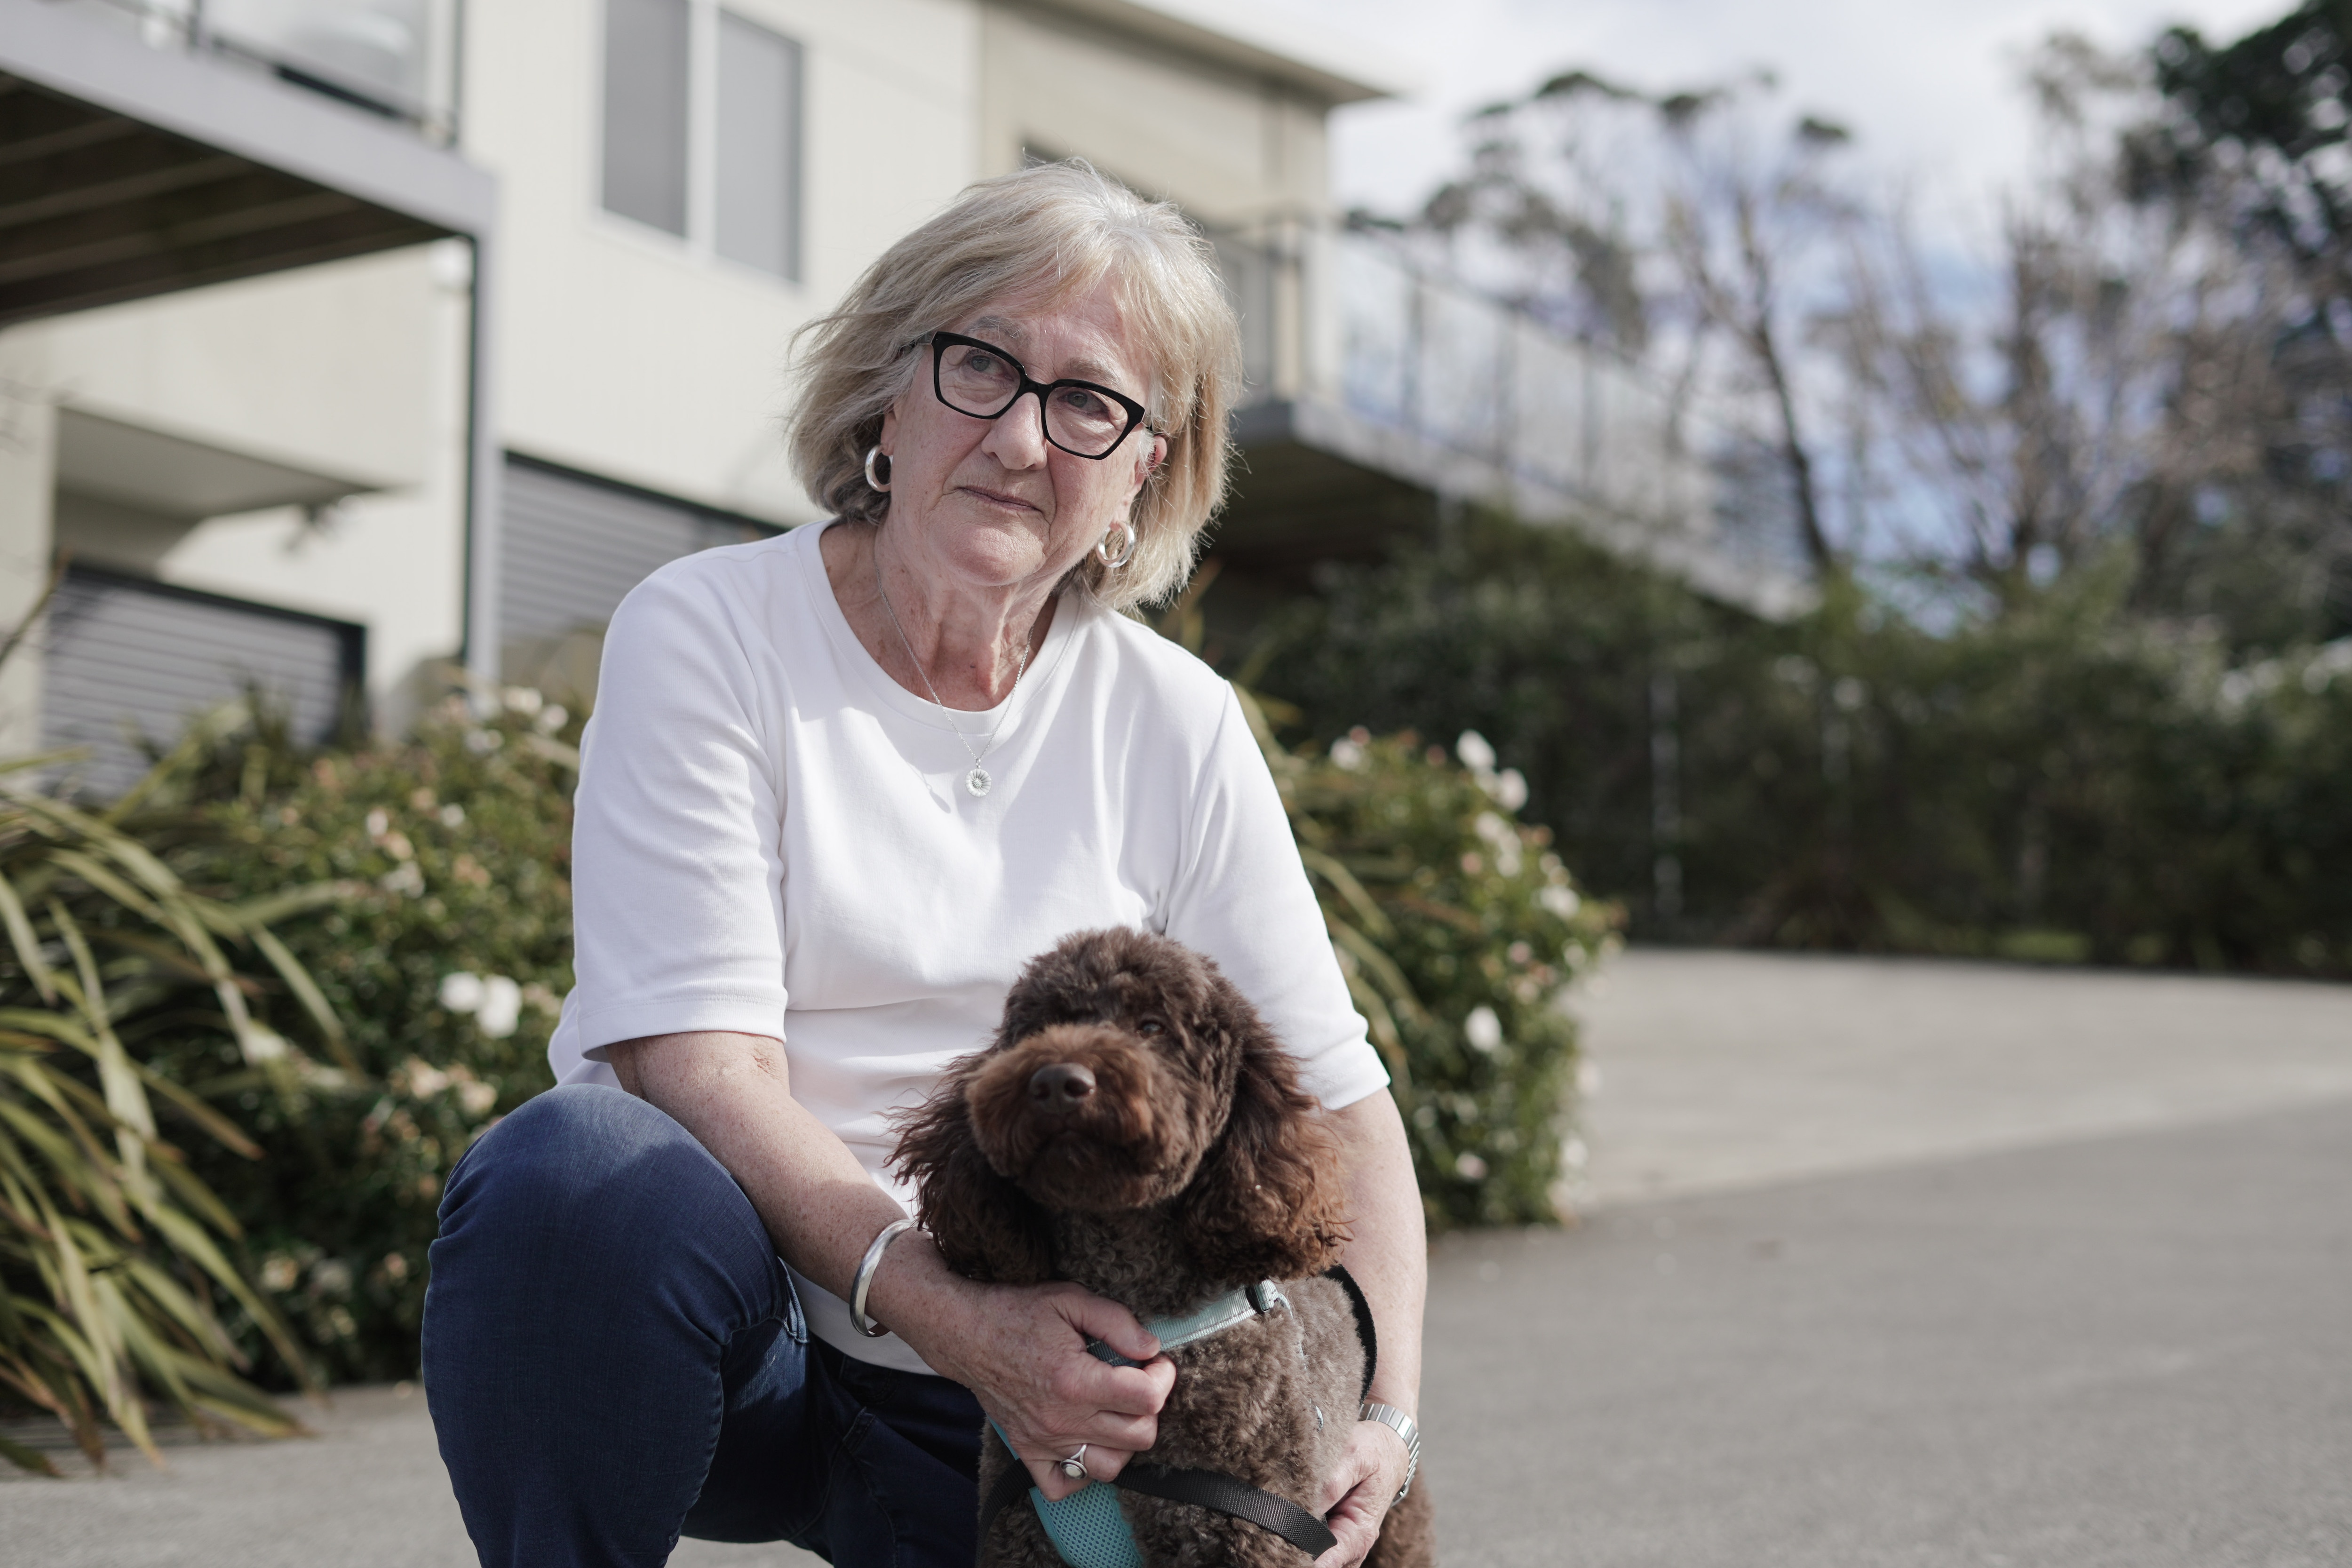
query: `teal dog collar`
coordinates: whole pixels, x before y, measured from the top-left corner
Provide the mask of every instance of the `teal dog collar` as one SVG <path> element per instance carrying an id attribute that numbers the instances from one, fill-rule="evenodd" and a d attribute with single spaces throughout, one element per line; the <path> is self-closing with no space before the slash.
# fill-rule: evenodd
<path id="1" fill-rule="evenodd" d="M 1159 1341 L 1162 1352 L 1213 1336 L 1247 1320 L 1289 1307 L 1287 1299 L 1273 1280 L 1265 1280 L 1216 1298 L 1189 1314 L 1156 1321 L 1142 1326 Z M 1116 1366 L 1137 1366 L 1142 1363 L 1119 1354 L 1100 1340 L 1089 1340 L 1086 1349 L 1099 1359 Z"/>

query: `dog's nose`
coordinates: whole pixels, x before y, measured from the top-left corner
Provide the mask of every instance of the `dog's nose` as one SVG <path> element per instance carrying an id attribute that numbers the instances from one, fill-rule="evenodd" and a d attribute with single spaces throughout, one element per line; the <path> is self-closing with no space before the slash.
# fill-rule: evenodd
<path id="1" fill-rule="evenodd" d="M 1096 1080 L 1090 1069 L 1081 1065 L 1067 1063 L 1057 1063 L 1039 1068 L 1029 1079 L 1029 1099 L 1036 1108 L 1050 1114 L 1065 1114 L 1082 1105 L 1095 1091 Z"/>

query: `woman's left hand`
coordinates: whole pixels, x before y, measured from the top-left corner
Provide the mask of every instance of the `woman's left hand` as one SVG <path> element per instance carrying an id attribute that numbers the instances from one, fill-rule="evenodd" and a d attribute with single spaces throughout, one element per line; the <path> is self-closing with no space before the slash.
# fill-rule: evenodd
<path id="1" fill-rule="evenodd" d="M 1394 1429 L 1381 1422 L 1360 1421 L 1337 1471 L 1328 1481 L 1320 1501 L 1337 1544 L 1316 1561 L 1315 1568 L 1355 1568 L 1371 1551 L 1389 1507 L 1405 1482 L 1410 1459 L 1403 1441 Z"/>

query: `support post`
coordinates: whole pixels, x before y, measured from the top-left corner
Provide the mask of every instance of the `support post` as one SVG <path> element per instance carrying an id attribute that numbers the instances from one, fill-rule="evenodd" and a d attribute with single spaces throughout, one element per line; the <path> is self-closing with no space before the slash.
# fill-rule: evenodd
<path id="1" fill-rule="evenodd" d="M 497 432 L 495 392 L 495 245 L 489 232 L 470 236 L 472 259 L 467 388 L 464 624 L 462 661 L 478 701 L 488 700 L 499 677 L 502 652 L 500 617 L 502 452 Z"/>

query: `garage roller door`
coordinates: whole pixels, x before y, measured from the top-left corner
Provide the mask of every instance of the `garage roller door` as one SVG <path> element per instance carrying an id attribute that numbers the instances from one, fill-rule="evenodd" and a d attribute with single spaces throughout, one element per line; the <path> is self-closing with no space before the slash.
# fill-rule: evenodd
<path id="1" fill-rule="evenodd" d="M 574 633 L 601 631 L 624 596 L 655 569 L 684 554 L 769 535 L 774 531 L 745 520 L 596 480 L 527 459 L 509 458 L 503 482 L 500 627 L 509 671 L 520 650 L 543 647 Z"/>
<path id="2" fill-rule="evenodd" d="M 288 714 L 294 737 L 308 743 L 326 741 L 356 709 L 364 680 L 364 629 L 356 625 L 78 567 L 60 583 L 38 636 L 43 651 L 42 747 L 87 746 L 89 757 L 72 766 L 83 793 L 101 798 L 118 795 L 147 769 L 146 747 L 168 748 L 194 716 L 257 689 Z"/>

